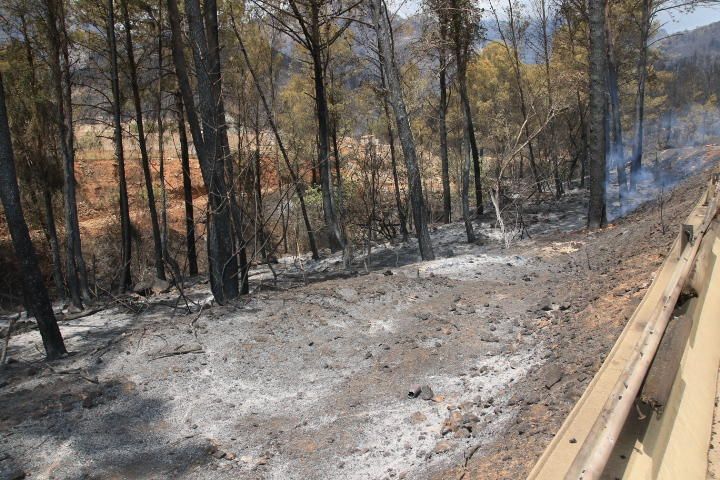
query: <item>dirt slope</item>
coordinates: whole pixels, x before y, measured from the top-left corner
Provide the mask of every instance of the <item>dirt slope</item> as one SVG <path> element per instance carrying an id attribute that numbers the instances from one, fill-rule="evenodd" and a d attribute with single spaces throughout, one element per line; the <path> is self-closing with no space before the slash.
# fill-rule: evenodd
<path id="1" fill-rule="evenodd" d="M 662 261 L 680 222 L 703 190 L 708 174 L 700 173 L 680 184 L 666 199 L 664 233 L 654 201 L 596 234 L 580 231 L 585 205 L 579 192 L 529 211 L 531 238 L 501 249 L 488 224 L 477 228 L 486 237 L 485 245 L 465 245 L 460 223 L 439 228 L 432 233 L 439 260 L 418 262 L 413 245 L 379 247 L 369 259 L 358 258 L 358 272 L 341 272 L 337 256 L 316 262 L 287 258 L 277 267 L 280 283 L 275 287 L 269 271 L 257 270 L 251 279 L 259 291 L 237 306 L 213 306 L 205 284 L 188 287 L 189 314 L 175 292 L 144 298 L 125 298 L 93 315 L 61 323 L 72 357 L 48 365 L 41 360 L 36 330 L 13 337 L 10 354 L 15 361 L 0 375 L 0 472 L 25 472 L 29 478 L 250 478 L 300 479 L 353 478 L 523 478 L 602 361 Z M 415 384 L 431 386 L 429 400 L 406 396 Z M 713 164 L 717 153 L 703 157 L 703 167 Z"/>

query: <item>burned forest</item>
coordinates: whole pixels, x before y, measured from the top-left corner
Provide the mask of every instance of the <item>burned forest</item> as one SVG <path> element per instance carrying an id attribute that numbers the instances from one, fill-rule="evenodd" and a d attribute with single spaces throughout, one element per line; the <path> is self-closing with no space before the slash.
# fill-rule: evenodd
<path id="1" fill-rule="evenodd" d="M 720 150 L 720 2 L 711 0 L 107 0 L 1 0 L 0 16 L 0 479 L 409 479 L 720 478 L 720 323 Z"/>

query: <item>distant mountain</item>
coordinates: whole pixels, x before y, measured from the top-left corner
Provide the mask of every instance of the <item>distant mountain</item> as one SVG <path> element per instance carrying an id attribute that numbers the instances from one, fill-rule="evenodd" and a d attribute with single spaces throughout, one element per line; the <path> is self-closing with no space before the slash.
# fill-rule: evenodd
<path id="1" fill-rule="evenodd" d="M 713 59 L 720 58 L 720 22 L 714 23 L 691 30 L 680 32 L 661 40 L 657 43 L 656 48 L 662 52 L 664 59 L 664 63 L 672 64 L 681 59 L 701 58 L 708 59 Z"/>

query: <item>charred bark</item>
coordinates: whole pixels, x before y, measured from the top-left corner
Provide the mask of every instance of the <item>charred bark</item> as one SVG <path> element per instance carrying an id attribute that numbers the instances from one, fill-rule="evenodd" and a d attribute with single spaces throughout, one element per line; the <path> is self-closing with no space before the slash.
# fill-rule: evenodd
<path id="1" fill-rule="evenodd" d="M 645 89 L 647 76 L 648 50 L 648 42 L 651 23 L 651 4 L 652 0 L 642 0 L 641 5 L 642 11 L 640 25 L 640 49 L 638 57 L 637 72 L 638 82 L 635 109 L 635 120 L 634 141 L 630 166 L 630 189 L 635 190 L 642 165 L 644 126 L 644 111 Z"/>
<path id="2" fill-rule="evenodd" d="M 589 123 L 589 142 L 590 195 L 588 217 L 588 227 L 592 229 L 600 228 L 606 224 L 606 209 L 605 186 L 606 164 L 606 136 L 605 132 L 607 109 L 606 84 L 607 78 L 605 24 L 605 0 L 597 0 L 589 2 L 590 49 L 589 54 L 590 72 L 590 96 L 588 117 Z"/>
<path id="3" fill-rule="evenodd" d="M 118 71 L 117 52 L 115 35 L 114 0 L 108 0 L 107 7 L 107 39 L 111 65 L 111 79 L 115 156 L 118 163 L 117 170 L 119 185 L 119 209 L 121 228 L 121 258 L 120 289 L 122 293 L 130 288 L 132 283 L 131 272 L 131 229 L 129 213 L 129 203 L 128 198 L 122 135 L 121 104 Z"/>
<path id="4" fill-rule="evenodd" d="M 414 140 L 407 111 L 403 97 L 399 73 L 395 63 L 389 18 L 383 0 L 371 0 L 369 4 L 378 41 L 381 63 L 388 86 L 389 99 L 394 111 L 396 123 L 407 169 L 411 203 L 416 233 L 418 240 L 420 253 L 423 260 L 430 260 L 435 259 L 428 230 L 421 180 Z"/>
<path id="5" fill-rule="evenodd" d="M 25 306 L 36 318 L 46 354 L 48 359 L 55 359 L 66 353 L 65 345 L 54 315 L 47 290 L 44 284 L 42 275 L 24 216 L 20 199 L 20 193 L 18 185 L 6 108 L 3 82 L 0 74 L 0 195 L 13 245 L 21 269 Z"/>
<path id="6" fill-rule="evenodd" d="M 309 245 L 312 253 L 312 258 L 316 260 L 319 259 L 319 254 L 313 228 L 310 222 L 304 198 L 304 185 L 302 181 L 298 176 L 290 161 L 289 155 L 285 147 L 271 109 L 249 57 L 240 33 L 233 20 L 233 27 L 245 62 L 259 96 L 267 117 L 270 126 L 287 169 L 295 186 L 301 208 L 301 212 L 308 236 Z"/>
<path id="7" fill-rule="evenodd" d="M 188 141 L 186 132 L 183 102 L 179 92 L 175 94 L 178 135 L 180 146 L 181 160 L 183 183 L 183 191 L 185 207 L 186 247 L 186 253 L 188 264 L 188 271 L 191 276 L 198 275 L 197 257 L 195 235 L 195 226 L 193 200 Z"/>
<path id="8" fill-rule="evenodd" d="M 45 0 L 46 25 L 50 49 L 49 59 L 52 94 L 55 102 L 55 119 L 59 133 L 59 141 L 63 164 L 63 190 L 65 225 L 66 259 L 66 278 L 71 301 L 77 308 L 83 308 L 83 299 L 90 299 L 85 263 L 82 254 L 77 208 L 76 191 L 73 119 L 71 96 L 71 79 L 69 63 L 68 42 L 64 22 L 64 13 L 61 2 L 57 0 Z"/>
<path id="9" fill-rule="evenodd" d="M 131 29 L 131 24 L 128 9 L 127 0 L 120 0 L 120 4 L 122 13 L 125 32 L 125 44 L 127 55 L 129 75 L 135 112 L 135 117 L 137 128 L 138 141 L 141 157 L 141 163 L 145 184 L 153 238 L 155 268 L 157 277 L 164 280 L 165 274 L 161 234 L 159 225 L 148 152 L 144 128 L 143 114 L 137 75 L 137 65 L 135 60 Z"/>
<path id="10" fill-rule="evenodd" d="M 440 151 L 441 165 L 441 177 L 443 189 L 443 223 L 451 223 L 451 197 L 449 167 L 448 144 L 447 124 L 446 119 L 448 106 L 446 78 L 447 76 L 447 61 L 444 47 L 441 46 L 439 80 L 440 98 L 440 102 L 438 110 L 439 120 Z M 441 22 L 440 30 L 441 38 L 441 42 L 444 42 L 446 26 Z"/>
<path id="11" fill-rule="evenodd" d="M 222 304 L 238 296 L 238 262 L 234 250 L 234 237 L 232 228 L 231 207 L 227 201 L 230 193 L 225 178 L 225 159 L 222 153 L 222 146 L 228 143 L 217 137 L 225 135 L 224 122 L 219 112 L 223 112 L 222 105 L 219 53 L 217 46 L 217 12 L 215 3 L 209 0 L 205 3 L 206 19 L 211 40 L 208 44 L 204 23 L 200 15 L 200 8 L 197 0 L 186 0 L 186 12 L 190 26 L 190 34 L 198 81 L 199 105 L 200 117 L 195 108 L 194 99 L 183 49 L 180 15 L 176 0 L 167 0 L 169 20 L 172 32 L 172 51 L 176 74 L 186 111 L 188 122 L 205 184 L 208 190 L 209 205 L 207 242 L 211 289 L 216 300 Z M 222 121 L 223 125 L 218 125 L 218 120 Z"/>

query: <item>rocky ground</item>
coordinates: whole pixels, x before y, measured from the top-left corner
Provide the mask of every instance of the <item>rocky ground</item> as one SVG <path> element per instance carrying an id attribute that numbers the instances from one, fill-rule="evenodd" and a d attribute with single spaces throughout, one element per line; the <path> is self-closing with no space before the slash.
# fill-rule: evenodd
<path id="1" fill-rule="evenodd" d="M 637 209 L 596 234 L 581 230 L 585 208 L 582 192 L 571 192 L 562 201 L 539 204 L 525 211 L 530 236 L 504 249 L 487 222 L 476 227 L 484 240 L 480 246 L 464 244 L 462 224 L 437 227 L 432 234 L 438 260 L 420 263 L 413 244 L 377 246 L 369 257 L 358 256 L 352 270 L 343 270 L 337 255 L 316 262 L 286 257 L 273 270 L 260 268 L 252 273 L 253 295 L 232 306 L 213 306 L 206 283 L 188 284 L 181 299 L 176 289 L 150 296 L 117 297 L 91 315 L 60 322 L 72 356 L 52 363 L 43 362 L 38 333 L 27 325 L 10 341 L 10 362 L 0 374 L 0 478 L 23 474 L 30 478 L 246 478 L 250 479 L 523 478 L 596 371 L 652 279 L 677 232 L 677 226 L 700 196 L 719 149 L 710 148 L 675 152 L 673 180 L 661 197 L 645 188 Z"/>

